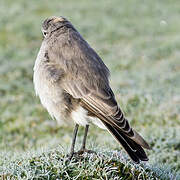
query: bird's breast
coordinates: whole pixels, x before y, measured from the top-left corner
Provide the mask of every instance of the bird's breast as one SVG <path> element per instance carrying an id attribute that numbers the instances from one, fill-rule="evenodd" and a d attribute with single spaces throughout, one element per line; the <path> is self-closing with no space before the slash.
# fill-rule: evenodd
<path id="1" fill-rule="evenodd" d="M 34 73 L 33 77 L 34 87 L 36 93 L 39 97 L 42 104 L 47 110 L 52 117 L 56 119 L 59 123 L 60 125 L 66 118 L 66 113 L 65 113 L 67 108 L 65 103 L 64 102 L 63 94 L 63 90 L 59 81 L 59 74 L 57 74 L 57 70 L 53 67 L 48 65 L 46 59 L 46 55 L 42 49 L 43 48 L 41 48 L 36 59 L 34 67 Z"/>

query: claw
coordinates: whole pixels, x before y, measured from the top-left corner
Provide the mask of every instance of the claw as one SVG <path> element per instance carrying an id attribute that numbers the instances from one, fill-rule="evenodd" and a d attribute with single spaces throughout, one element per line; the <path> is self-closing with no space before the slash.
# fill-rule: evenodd
<path id="1" fill-rule="evenodd" d="M 93 153 L 96 154 L 96 152 L 92 150 L 84 149 L 86 148 L 82 148 L 77 152 L 75 152 L 79 155 L 81 155 L 85 153 L 85 152 L 91 154 Z"/>
<path id="2" fill-rule="evenodd" d="M 79 150 L 79 151 L 71 153 L 67 156 L 69 161 L 71 161 L 71 160 L 73 157 L 74 156 L 79 158 L 80 157 L 85 153 L 92 154 L 96 154 L 96 152 L 95 151 L 82 148 Z"/>

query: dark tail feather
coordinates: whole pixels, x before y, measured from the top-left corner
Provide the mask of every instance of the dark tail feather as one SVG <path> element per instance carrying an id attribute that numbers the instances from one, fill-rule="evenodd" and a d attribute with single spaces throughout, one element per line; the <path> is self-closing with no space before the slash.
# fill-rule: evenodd
<path id="1" fill-rule="evenodd" d="M 82 101 L 82 104 L 85 109 L 89 112 L 93 114 L 100 119 L 105 126 L 106 126 L 109 131 L 124 148 L 128 154 L 134 162 L 139 163 L 141 159 L 141 161 L 148 161 L 148 158 L 145 152 L 142 147 L 149 149 L 151 149 L 144 139 L 139 135 L 136 131 L 132 130 L 127 122 L 127 120 L 123 118 L 123 122 L 127 123 L 122 128 L 119 123 L 115 118 L 109 117 L 108 118 L 102 114 L 101 113 L 97 113 L 89 104 L 84 101 Z M 120 113 L 120 117 L 119 119 L 123 117 Z"/>
<path id="2" fill-rule="evenodd" d="M 139 160 L 144 161 L 148 161 L 148 158 L 145 152 L 141 146 L 131 139 L 118 129 L 112 126 L 104 121 L 102 121 L 103 123 L 107 128 L 110 132 L 124 148 L 128 154 L 135 163 L 139 163 L 141 161 Z"/>

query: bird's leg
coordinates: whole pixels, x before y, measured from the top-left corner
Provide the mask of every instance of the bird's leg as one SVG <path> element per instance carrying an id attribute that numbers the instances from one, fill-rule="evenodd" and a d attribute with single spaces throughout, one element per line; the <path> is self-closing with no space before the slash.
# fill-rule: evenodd
<path id="1" fill-rule="evenodd" d="M 83 141 L 81 149 L 85 149 L 87 136 L 89 127 L 89 125 L 86 125 L 85 129 L 84 138 L 83 136 Z"/>
<path id="2" fill-rule="evenodd" d="M 83 154 L 84 152 L 91 153 L 95 153 L 95 152 L 91 150 L 87 150 L 85 147 L 86 145 L 86 141 L 89 127 L 89 125 L 87 125 L 86 124 L 85 131 L 84 135 L 81 149 L 76 153 L 79 154 Z"/>
<path id="3" fill-rule="evenodd" d="M 69 156 L 69 159 L 73 159 L 72 158 L 74 154 L 74 151 L 76 139 L 79 126 L 80 125 L 76 124 L 74 129 L 72 143 L 71 148 Z"/>

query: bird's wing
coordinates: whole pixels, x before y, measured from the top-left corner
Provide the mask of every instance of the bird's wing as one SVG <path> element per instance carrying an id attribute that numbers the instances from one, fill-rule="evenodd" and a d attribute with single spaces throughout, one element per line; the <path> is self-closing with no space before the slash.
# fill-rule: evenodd
<path id="1" fill-rule="evenodd" d="M 73 31 L 69 30 L 67 34 L 64 34 L 59 40 L 54 43 L 53 47 L 50 52 L 51 52 L 50 56 L 54 59 L 65 72 L 64 80 L 60 83 L 64 90 L 75 98 L 79 98 L 82 102 L 85 107 L 91 107 L 88 110 L 92 113 L 101 115 L 106 118 L 98 117 L 103 121 L 119 130 L 127 136 L 132 139 L 137 143 L 146 148 L 149 148 L 148 144 L 144 140 L 144 139 L 131 128 L 128 122 L 124 117 L 122 112 L 118 106 L 113 93 L 109 85 L 108 77 L 110 72 L 101 59 L 97 54 L 88 44 L 81 36 L 77 31 Z"/>

